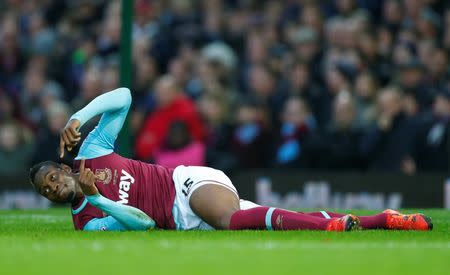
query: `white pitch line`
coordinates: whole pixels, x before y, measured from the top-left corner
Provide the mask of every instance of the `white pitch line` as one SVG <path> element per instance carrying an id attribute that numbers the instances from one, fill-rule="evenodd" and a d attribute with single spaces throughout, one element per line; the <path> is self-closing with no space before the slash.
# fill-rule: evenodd
<path id="1" fill-rule="evenodd" d="M 353 249 L 365 249 L 369 248 L 374 249 L 378 248 L 389 249 L 396 249 L 400 248 L 409 249 L 415 248 L 426 249 L 450 249 L 450 242 L 432 242 L 428 243 L 414 242 L 394 242 L 390 241 L 386 242 L 331 242 L 325 243 L 308 241 L 308 242 L 301 241 L 295 242 L 291 241 L 287 242 L 282 241 L 278 242 L 274 241 L 256 242 L 238 242 L 234 241 L 226 242 L 220 242 L 202 243 L 195 241 L 187 243 L 182 243 L 174 241 L 163 240 L 158 242 L 162 249 L 163 248 L 169 249 L 174 248 L 179 248 L 185 246 L 190 249 L 220 248 L 237 249 L 237 250 L 250 248 L 267 250 L 286 249 L 340 249 L 344 248 Z"/>
<path id="2" fill-rule="evenodd" d="M 160 240 L 154 243 L 162 249 L 182 249 L 193 250 L 216 249 L 246 250 L 250 249 L 261 250 L 305 249 L 310 250 L 318 249 L 322 250 L 327 249 L 334 250 L 346 248 L 351 250 L 380 249 L 443 249 L 447 250 L 450 249 L 450 242 L 431 242 L 427 243 L 415 242 L 395 242 L 391 241 L 383 242 L 335 242 L 323 243 L 310 241 L 306 242 L 299 240 L 298 242 L 292 241 L 287 242 L 283 241 L 243 242 L 232 241 L 226 242 L 219 242 L 191 241 L 183 242 L 168 240 Z M 87 249 L 95 252 L 104 251 L 119 251 L 124 250 L 124 246 L 109 242 L 93 241 L 94 242 L 80 244 L 72 243 L 61 243 L 39 242 L 31 244 L 31 249 L 36 251 L 61 250 L 61 248 L 72 250 L 79 248 Z M 127 244 L 128 250 L 141 244 L 132 242 Z"/>
<path id="3" fill-rule="evenodd" d="M 31 220 L 29 219 L 36 220 L 41 220 L 53 222 L 54 221 L 59 221 L 66 220 L 69 218 L 62 216 L 58 216 L 47 214 L 0 214 L 0 220 L 8 221 L 21 220 Z"/>

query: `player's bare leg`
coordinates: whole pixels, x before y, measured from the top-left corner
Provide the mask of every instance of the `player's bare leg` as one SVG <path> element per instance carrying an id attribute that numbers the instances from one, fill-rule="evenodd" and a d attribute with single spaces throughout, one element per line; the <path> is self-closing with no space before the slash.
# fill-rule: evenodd
<path id="1" fill-rule="evenodd" d="M 189 204 L 194 213 L 200 217 L 204 221 L 216 229 L 227 229 L 229 228 L 231 216 L 240 209 L 238 196 L 233 192 L 226 188 L 216 184 L 207 184 L 200 187 L 193 192 L 190 198 Z"/>
<path id="2" fill-rule="evenodd" d="M 245 210 L 240 210 L 239 199 L 235 193 L 222 186 L 213 184 L 209 184 L 201 187 L 194 191 L 190 199 L 190 207 L 201 219 L 212 226 L 217 229 L 223 229 L 240 230 L 244 229 L 273 230 L 318 230 L 341 231 L 347 231 L 358 228 L 359 223 L 359 219 L 353 215 L 349 215 L 339 218 L 326 219 L 278 208 L 259 206 Z"/>

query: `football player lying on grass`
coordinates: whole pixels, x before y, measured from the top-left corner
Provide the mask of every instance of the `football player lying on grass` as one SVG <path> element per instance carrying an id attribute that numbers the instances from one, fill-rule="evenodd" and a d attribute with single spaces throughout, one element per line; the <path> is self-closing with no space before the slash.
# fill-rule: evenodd
<path id="1" fill-rule="evenodd" d="M 207 167 L 178 166 L 174 170 L 122 157 L 114 152 L 114 143 L 124 122 L 132 100 L 129 88 L 120 88 L 99 96 L 73 115 L 61 132 L 60 147 L 60 156 L 63 157 L 65 147 L 70 149 L 80 142 L 79 129 L 90 119 L 101 114 L 102 116 L 97 126 L 85 139 L 74 162 L 73 169 L 66 165 L 47 161 L 34 165 L 30 171 L 30 179 L 37 192 L 53 202 L 71 202 L 73 221 L 76 230 L 147 230 L 152 228 L 186 230 L 198 229 L 241 230 L 247 229 L 270 230 L 312 230 L 347 231 L 360 228 L 367 229 L 432 230 L 431 219 L 421 214 L 404 215 L 392 210 L 387 210 L 376 215 L 359 217 L 322 211 L 310 213 L 295 212 L 283 209 L 258 205 L 241 199 L 231 181 L 222 171 Z M 175 85 L 172 78 L 164 77 L 156 84 L 160 86 Z"/>

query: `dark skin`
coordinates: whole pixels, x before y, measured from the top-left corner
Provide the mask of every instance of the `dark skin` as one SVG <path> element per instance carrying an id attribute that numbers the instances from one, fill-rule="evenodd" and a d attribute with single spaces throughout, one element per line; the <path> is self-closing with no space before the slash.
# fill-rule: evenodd
<path id="1" fill-rule="evenodd" d="M 53 202 L 75 202 L 81 199 L 85 195 L 92 195 L 99 192 L 95 186 L 95 175 L 89 168 L 85 169 L 85 160 L 81 160 L 79 173 L 73 173 L 71 167 L 61 163 L 59 167 L 49 166 L 42 167 L 35 176 L 35 184 L 38 191 L 41 195 Z M 64 155 L 64 147 L 69 151 L 79 143 L 81 134 L 79 133 L 80 121 L 72 118 L 60 132 L 60 143 L 59 150 L 61 159 Z"/>
<path id="2" fill-rule="evenodd" d="M 85 160 L 80 160 L 80 173 L 73 173 L 69 166 L 62 164 L 58 168 L 51 166 L 45 166 L 40 169 L 36 175 L 35 183 L 39 193 L 51 201 L 56 202 L 74 202 L 78 201 L 85 195 L 93 195 L 99 193 L 95 185 L 96 180 L 96 176 L 89 168 L 85 168 Z M 228 229 L 229 227 L 231 216 L 240 209 L 239 199 L 236 194 L 224 187 L 211 183 L 203 186 L 194 191 L 190 199 L 190 206 L 194 213 L 207 223 L 217 229 Z M 59 149 L 61 159 L 64 155 L 65 146 L 69 152 L 80 140 L 80 135 L 79 131 L 80 123 L 78 120 L 70 120 L 60 134 L 60 144 Z"/>
<path id="3" fill-rule="evenodd" d="M 236 211 L 240 210 L 239 198 L 231 191 L 224 187 L 214 184 L 206 184 L 193 192 L 189 202 L 190 206 L 194 213 L 200 217 L 204 221 L 216 229 L 224 230 L 229 228 L 231 217 Z"/>
<path id="4" fill-rule="evenodd" d="M 58 168 L 50 165 L 42 167 L 37 173 L 35 177 L 34 183 L 39 194 L 40 194 L 48 199 L 53 202 L 73 202 L 82 198 L 83 194 L 81 189 L 77 183 L 77 175 L 71 172 L 71 168 L 66 165 L 62 164 Z"/>
<path id="5" fill-rule="evenodd" d="M 85 168 L 85 160 L 80 160 L 80 169 L 79 173 L 73 173 L 71 167 L 60 163 L 60 167 L 48 166 L 43 166 L 38 172 L 35 177 L 35 184 L 38 191 L 41 195 L 53 202 L 62 203 L 70 203 L 78 201 L 85 195 L 93 195 L 99 193 L 95 185 L 96 177 L 94 173 L 89 168 Z"/>
<path id="6" fill-rule="evenodd" d="M 60 141 L 59 148 L 60 158 L 64 158 L 64 147 L 66 147 L 68 151 L 71 151 L 73 147 L 75 147 L 81 139 L 81 134 L 79 131 L 80 125 L 80 121 L 76 120 L 77 119 L 73 119 L 69 121 L 68 122 L 65 127 L 61 130 L 60 135 Z"/>

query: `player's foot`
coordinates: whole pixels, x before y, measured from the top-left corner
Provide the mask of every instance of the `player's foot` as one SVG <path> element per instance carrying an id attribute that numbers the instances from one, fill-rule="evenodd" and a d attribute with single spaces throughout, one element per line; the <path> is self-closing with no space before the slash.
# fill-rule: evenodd
<path id="1" fill-rule="evenodd" d="M 353 215 L 349 214 L 340 218 L 336 218 L 331 220 L 328 224 L 326 230 L 327 231 L 348 231 L 355 230 L 359 229 L 359 225 L 360 221 L 358 217 L 357 217 Z"/>
<path id="2" fill-rule="evenodd" d="M 399 212 L 394 210 L 389 209 L 382 212 L 387 214 L 386 225 L 387 229 L 402 230 L 421 230 L 423 231 L 432 230 L 433 226 L 431 218 L 424 215 L 420 213 L 414 214 L 404 215 Z"/>

